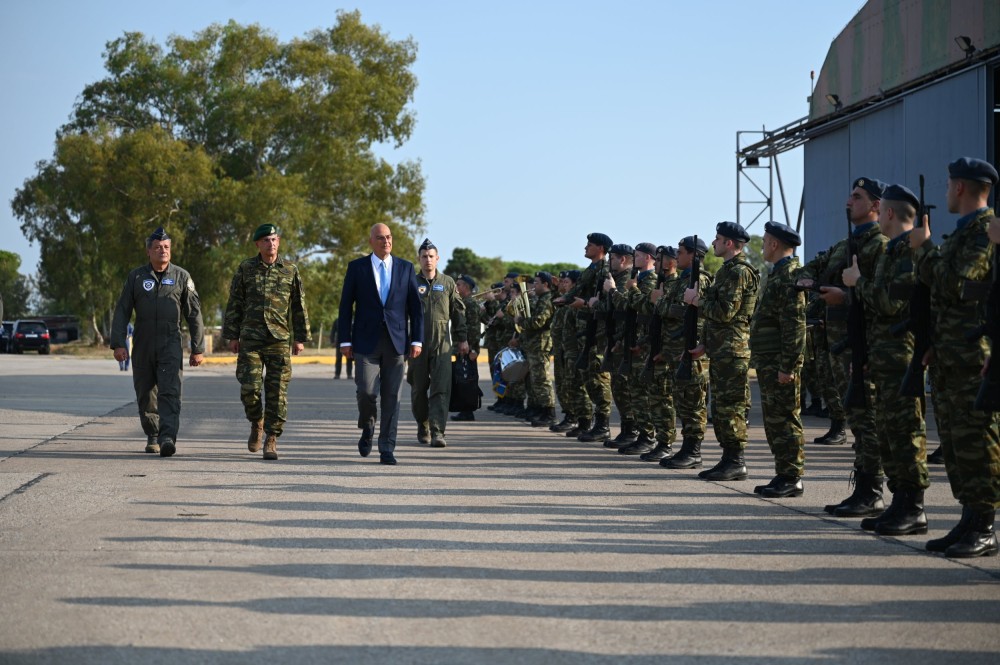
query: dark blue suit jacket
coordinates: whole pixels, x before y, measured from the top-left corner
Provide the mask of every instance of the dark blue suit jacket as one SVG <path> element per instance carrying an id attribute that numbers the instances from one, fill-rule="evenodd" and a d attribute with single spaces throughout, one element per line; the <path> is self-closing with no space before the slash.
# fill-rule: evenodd
<path id="1" fill-rule="evenodd" d="M 389 291 L 386 304 L 382 305 L 376 285 L 370 254 L 349 263 L 343 287 L 339 310 L 339 344 L 351 342 L 353 353 L 369 354 L 374 352 L 379 340 L 384 323 L 397 354 L 405 355 L 411 342 L 423 342 L 423 314 L 413 264 L 394 256 Z"/>

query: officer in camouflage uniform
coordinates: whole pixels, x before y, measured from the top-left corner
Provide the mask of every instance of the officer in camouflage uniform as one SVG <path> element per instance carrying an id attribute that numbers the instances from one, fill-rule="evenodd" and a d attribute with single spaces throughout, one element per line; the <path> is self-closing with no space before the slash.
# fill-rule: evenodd
<path id="1" fill-rule="evenodd" d="M 562 362 L 566 379 L 567 400 L 570 411 L 577 420 L 570 422 L 568 428 L 562 424 L 556 426 L 555 432 L 565 431 L 567 437 L 575 438 L 591 429 L 591 416 L 594 406 L 585 387 L 588 372 L 580 370 L 577 366 L 583 347 L 584 340 L 578 335 L 577 315 L 571 307 L 557 307 L 557 311 L 566 311 L 566 325 L 563 331 L 562 346 Z M 579 281 L 583 271 L 575 270 L 568 270 L 564 282 L 564 294 L 569 293 Z"/>
<path id="2" fill-rule="evenodd" d="M 799 264 L 793 253 L 801 243 L 798 232 L 784 224 L 767 221 L 763 238 L 763 259 L 773 266 L 768 276 L 752 321 L 749 341 L 761 396 L 765 434 L 775 461 L 776 476 L 769 484 L 755 487 L 755 492 L 766 498 L 798 497 L 803 494 L 802 477 L 804 469 L 804 441 L 800 416 L 799 390 L 806 336 L 805 295 L 794 288 Z"/>
<path id="3" fill-rule="evenodd" d="M 486 349 L 488 363 L 492 377 L 493 362 L 496 356 L 504 347 L 504 340 L 502 340 L 502 327 L 499 323 L 497 313 L 503 309 L 505 295 L 501 292 L 492 291 L 484 296 L 483 306 L 480 312 L 480 320 L 484 328 L 484 342 Z M 495 411 L 502 401 L 498 394 L 493 405 L 487 406 L 488 410 Z M 491 290 L 504 287 L 503 282 L 491 284 Z"/>
<path id="4" fill-rule="evenodd" d="M 465 307 L 453 279 L 437 270 L 439 256 L 436 246 L 426 238 L 417 251 L 421 268 L 416 278 L 423 313 L 424 325 L 423 350 L 417 358 L 408 358 L 407 381 L 411 387 L 411 409 L 418 426 L 418 441 L 437 448 L 447 447 L 445 435 L 452 384 L 452 337 L 457 341 L 456 351 L 457 355 L 468 355 L 470 348 L 467 339 Z"/>
<path id="5" fill-rule="evenodd" d="M 650 295 L 657 283 L 656 259 L 657 247 L 649 242 L 642 242 L 635 246 L 633 263 L 635 275 L 626 280 L 623 291 L 611 291 L 615 304 L 622 302 L 629 318 L 626 323 L 634 329 L 622 331 L 622 362 L 618 369 L 620 374 L 625 374 L 631 390 L 633 415 L 638 436 L 635 442 L 618 448 L 618 453 L 625 455 L 642 455 L 652 451 L 662 437 L 667 446 L 672 445 L 676 427 L 671 423 L 668 431 L 658 431 L 653 415 L 664 393 L 662 382 L 657 383 L 653 380 L 643 380 L 645 362 L 649 349 L 649 320 L 652 309 Z M 667 407 L 673 412 L 672 399 Z"/>
<path id="6" fill-rule="evenodd" d="M 749 409 L 749 323 L 755 307 L 760 278 L 757 271 L 742 252 L 750 237 L 743 227 L 733 222 L 720 222 L 712 248 L 716 256 L 724 257 L 725 262 L 716 275 L 713 284 L 702 293 L 698 288 L 685 289 L 684 300 L 687 304 L 698 306 L 705 320 L 704 343 L 690 351 L 694 357 L 706 352 L 711 359 L 710 372 L 711 406 L 713 429 L 723 451 L 720 462 L 711 469 L 700 472 L 699 477 L 709 480 L 743 480 L 748 476 L 743 455 L 747 440 L 746 415 Z"/>
<path id="7" fill-rule="evenodd" d="M 610 435 L 611 381 L 610 372 L 601 369 L 606 342 L 603 322 L 597 321 L 596 330 L 590 348 L 586 346 L 588 340 L 584 337 L 583 366 L 581 372 L 584 378 L 583 386 L 594 407 L 593 427 L 577 436 L 580 441 L 606 441 Z M 592 262 L 582 273 L 575 285 L 560 300 L 577 312 L 577 332 L 582 335 L 595 320 L 595 309 L 599 300 L 600 287 L 609 273 L 607 254 L 613 244 L 609 236 L 602 233 L 592 233 L 587 236 L 585 256 Z"/>
<path id="8" fill-rule="evenodd" d="M 555 397 L 548 370 L 553 347 L 552 336 L 550 331 L 554 310 L 552 294 L 553 278 L 549 272 L 541 271 L 536 274 L 533 280 L 535 299 L 532 303 L 529 317 L 519 316 L 516 320 L 522 329 L 521 341 L 529 366 L 529 373 L 532 378 L 530 388 L 533 396 L 532 402 L 540 412 L 531 422 L 532 427 L 549 427 L 556 424 L 555 415 Z"/>
<path id="9" fill-rule="evenodd" d="M 826 505 L 824 510 L 838 517 L 862 517 L 879 515 L 884 509 L 882 494 L 883 474 L 876 431 L 874 385 L 865 377 L 864 406 L 844 406 L 851 431 L 855 436 L 854 489 L 851 495 L 838 504 Z M 804 266 L 800 274 L 799 285 L 822 284 L 821 297 L 826 303 L 826 338 L 831 352 L 847 342 L 847 292 L 843 285 L 842 272 L 848 265 L 848 240 L 844 239 L 835 244 L 823 258 L 818 256 Z M 846 206 L 852 228 L 852 239 L 859 252 L 859 267 L 862 275 L 869 279 L 874 276 L 876 265 L 884 250 L 886 239 L 881 233 L 877 224 L 880 202 L 885 186 L 882 182 L 869 178 L 859 178 L 854 181 Z M 839 354 L 831 353 L 830 367 L 835 377 L 842 400 L 846 396 L 852 353 L 844 351 Z M 836 423 L 831 412 L 831 433 Z"/>
<path id="10" fill-rule="evenodd" d="M 140 422 L 147 439 L 145 452 L 168 457 L 175 453 L 181 405 L 183 354 L 181 343 L 180 319 L 186 320 L 191 340 L 190 367 L 202 364 L 204 351 L 204 331 L 198 294 L 188 272 L 171 263 L 171 238 L 160 226 L 146 239 L 146 249 L 150 263 L 129 273 L 117 303 L 112 324 L 110 345 L 118 362 L 129 359 L 127 332 L 129 322 L 135 312 L 134 340 L 132 352 L 134 389 L 136 393 Z"/>
<path id="11" fill-rule="evenodd" d="M 524 283 L 516 279 L 511 283 L 509 298 L 501 314 L 500 322 L 502 329 L 505 347 L 516 348 L 520 347 L 519 334 L 516 328 L 514 311 L 516 307 L 513 303 L 520 298 Z M 526 374 L 524 379 L 508 383 L 504 400 L 505 404 L 500 412 L 517 418 L 526 417 L 525 399 L 530 376 Z M 515 272 L 515 277 L 519 277 Z"/>
<path id="12" fill-rule="evenodd" d="M 563 361 L 565 344 L 564 335 L 570 311 L 565 307 L 554 308 L 550 332 L 552 338 L 553 374 L 553 381 L 556 398 L 563 412 L 564 416 L 560 422 L 552 424 L 549 430 L 563 432 L 571 429 L 576 420 L 568 395 L 568 384 L 565 365 Z M 570 287 L 570 283 L 567 277 L 567 271 L 561 271 L 555 281 L 558 296 L 564 295 Z M 575 334 L 575 319 L 573 325 Z"/>
<path id="13" fill-rule="evenodd" d="M 476 289 L 476 282 L 471 276 L 463 274 L 456 281 L 456 287 L 465 307 L 466 322 L 468 328 L 467 333 L 469 345 L 468 357 L 472 362 L 476 362 L 480 352 L 480 339 L 481 335 L 480 316 L 482 305 L 473 295 Z M 474 411 L 462 411 L 451 417 L 452 421 L 475 421 Z"/>
<path id="14" fill-rule="evenodd" d="M 660 465 L 666 468 L 683 469 L 702 467 L 701 446 L 707 426 L 707 398 L 709 358 L 705 356 L 691 359 L 691 379 L 685 380 L 676 377 L 679 361 L 684 351 L 684 315 L 688 306 L 684 301 L 684 292 L 690 285 L 694 259 L 703 260 L 707 250 L 705 242 L 693 235 L 681 239 L 677 249 L 677 263 L 682 272 L 665 290 L 663 297 L 658 301 L 658 313 L 662 320 L 663 330 L 663 342 L 658 361 L 666 363 L 668 373 L 673 379 L 673 398 L 677 414 L 682 424 L 682 448 L 676 455 L 659 460 Z M 698 287 L 703 294 L 712 285 L 713 279 L 702 263 Z M 703 339 L 704 317 L 699 318 L 699 339 Z"/>
<path id="15" fill-rule="evenodd" d="M 990 243 L 987 229 L 994 212 L 988 205 L 991 188 L 997 184 L 998 174 L 992 165 L 982 160 L 963 157 L 950 164 L 947 193 L 948 211 L 961 216 L 940 247 L 935 247 L 930 239 L 929 225 L 913 229 L 910 235 L 918 277 L 931 288 L 931 304 L 935 319 L 932 328 L 935 363 L 939 364 L 938 405 L 943 408 L 939 432 L 946 470 L 953 494 L 963 506 L 961 521 L 944 537 L 928 541 L 926 548 L 956 558 L 995 556 L 999 551 L 994 528 L 995 511 L 1000 504 L 1000 436 L 997 413 L 976 410 L 973 406 L 981 383 L 980 372 L 988 356 L 989 346 L 985 338 L 969 341 L 965 333 L 985 321 L 982 304 L 962 297 L 966 282 L 990 281 L 994 245 Z"/>
<path id="16" fill-rule="evenodd" d="M 650 383 L 649 407 L 655 432 L 656 446 L 640 455 L 641 461 L 658 461 L 670 456 L 672 444 L 676 437 L 676 422 L 677 416 L 673 397 L 674 377 L 670 364 L 662 359 L 655 361 L 661 350 L 664 331 L 658 307 L 660 302 L 677 279 L 677 249 L 661 245 L 656 248 L 656 282 L 642 305 L 642 315 L 649 321 L 645 345 L 645 355 L 637 359 L 641 367 L 637 381 Z M 652 329 L 657 323 L 660 327 L 660 343 L 655 349 Z M 651 372 L 645 369 L 651 362 Z"/>
<path id="17" fill-rule="evenodd" d="M 881 516 L 862 519 L 862 528 L 893 536 L 927 533 L 927 522 L 923 507 L 924 490 L 930 485 L 926 457 L 926 438 L 922 397 L 900 396 L 900 387 L 914 352 L 914 336 L 909 330 L 901 336 L 894 334 L 894 328 L 905 325 L 910 315 L 909 296 L 916 281 L 908 238 L 919 206 L 919 201 L 910 190 L 900 185 L 891 185 L 885 189 L 880 207 L 879 224 L 882 233 L 889 241 L 872 278 L 862 275 L 856 263 L 843 272 L 844 283 L 862 297 L 866 313 L 869 375 L 875 384 L 877 404 L 876 421 L 881 459 L 893 497 L 891 505 Z M 920 372 L 920 386 L 923 393 L 923 372 Z"/>
<path id="18" fill-rule="evenodd" d="M 248 445 L 249 452 L 259 452 L 265 434 L 263 459 L 277 460 L 276 439 L 281 436 L 287 417 L 287 386 L 292 374 L 290 353 L 298 355 L 311 338 L 303 290 L 297 266 L 279 258 L 280 232 L 273 224 L 263 224 L 254 231 L 253 239 L 259 251 L 258 256 L 242 261 L 232 280 L 222 333 L 223 339 L 229 340 L 230 350 L 238 354 L 236 375 L 241 387 L 241 400 L 251 427 Z M 263 388 L 264 403 L 260 400 Z"/>
<path id="19" fill-rule="evenodd" d="M 637 441 L 638 435 L 635 420 L 633 386 L 628 372 L 621 371 L 623 361 L 625 357 L 625 330 L 628 313 L 627 301 L 623 298 L 615 298 L 624 291 L 626 283 L 631 276 L 634 253 L 632 246 L 623 243 L 612 245 L 609 254 L 610 274 L 601 286 L 603 294 L 595 307 L 599 317 L 606 321 L 610 318 L 609 330 L 605 331 L 607 335 L 603 368 L 610 372 L 612 396 L 621 420 L 620 433 L 613 439 L 605 441 L 605 447 L 618 449 Z"/>

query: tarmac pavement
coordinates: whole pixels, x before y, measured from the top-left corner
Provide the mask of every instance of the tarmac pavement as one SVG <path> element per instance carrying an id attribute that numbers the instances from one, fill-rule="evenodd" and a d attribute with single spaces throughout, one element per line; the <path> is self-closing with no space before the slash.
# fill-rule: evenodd
<path id="1" fill-rule="evenodd" d="M 1000 558 L 954 561 L 924 551 L 924 542 L 951 529 L 960 515 L 941 467 L 935 465 L 927 502 L 931 531 L 927 536 L 892 538 L 862 532 L 858 520 L 832 519 L 821 508 L 848 495 L 851 448 L 807 445 L 806 494 L 801 498 L 765 501 L 751 492 L 774 475 L 764 436 L 757 401 L 752 415 L 748 481 L 719 483 L 698 480 L 695 472 L 673 471 L 480 409 L 475 423 L 451 423 L 445 450 L 418 445 L 405 394 L 394 468 L 358 455 L 354 382 L 333 380 L 329 365 L 295 365 L 290 390 L 288 420 L 275 463 L 246 452 L 246 424 L 231 364 L 187 370 L 178 453 L 170 459 L 144 453 L 130 377 L 112 361 L 0 355 L 0 663 L 664 663 L 709 663 L 739 658 L 742 663 L 1000 663 Z M 829 421 L 807 418 L 807 442 L 825 431 Z M 719 458 L 712 438 L 705 443 L 706 467 Z"/>

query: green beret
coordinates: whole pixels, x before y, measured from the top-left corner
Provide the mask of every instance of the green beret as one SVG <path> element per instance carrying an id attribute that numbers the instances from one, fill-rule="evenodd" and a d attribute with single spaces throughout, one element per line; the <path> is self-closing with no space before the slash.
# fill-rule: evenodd
<path id="1" fill-rule="evenodd" d="M 278 228 L 272 224 L 261 224 L 255 231 L 253 235 L 253 240 L 256 241 L 266 236 L 273 235 L 280 235 Z"/>

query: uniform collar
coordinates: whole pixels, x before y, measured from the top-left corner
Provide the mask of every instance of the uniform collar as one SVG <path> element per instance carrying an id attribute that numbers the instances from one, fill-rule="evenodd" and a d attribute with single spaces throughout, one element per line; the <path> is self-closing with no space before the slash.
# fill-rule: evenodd
<path id="1" fill-rule="evenodd" d="M 907 230 L 892 239 L 887 243 L 886 250 L 887 253 L 892 251 L 898 243 L 904 242 L 905 243 L 910 234 L 910 230 Z"/>
<path id="2" fill-rule="evenodd" d="M 771 271 L 773 273 L 791 262 L 795 258 L 794 255 L 789 255 L 784 257 L 778 261 L 773 264 Z"/>
<path id="3" fill-rule="evenodd" d="M 990 209 L 987 207 L 979 209 L 960 218 L 956 223 L 956 231 L 962 229 L 973 220 L 977 218 Z"/>
<path id="4" fill-rule="evenodd" d="M 852 231 L 852 236 L 856 238 L 862 235 L 877 225 L 877 222 L 873 221 L 874 222 L 870 222 L 856 226 Z"/>

